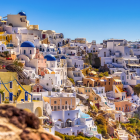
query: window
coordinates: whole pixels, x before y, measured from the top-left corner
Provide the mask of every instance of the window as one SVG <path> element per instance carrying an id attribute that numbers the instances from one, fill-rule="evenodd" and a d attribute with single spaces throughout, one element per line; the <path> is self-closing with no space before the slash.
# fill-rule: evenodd
<path id="1" fill-rule="evenodd" d="M 47 83 L 46 85 L 48 86 L 50 84 Z"/>
<path id="2" fill-rule="evenodd" d="M 62 109 L 64 109 L 64 106 L 62 106 Z"/>
<path id="3" fill-rule="evenodd" d="M 26 54 L 26 50 L 24 50 L 24 54 Z"/>
<path id="4" fill-rule="evenodd" d="M 60 106 L 58 106 L 58 109 L 60 109 Z"/>
<path id="5" fill-rule="evenodd" d="M 87 93 L 87 90 L 86 91 Z"/>
<path id="6" fill-rule="evenodd" d="M 127 76 L 127 79 L 129 79 L 129 76 Z"/>
<path id="7" fill-rule="evenodd" d="M 65 104 L 67 104 L 67 101 L 65 101 Z"/>
<path id="8" fill-rule="evenodd" d="M 89 90 L 88 90 L 89 92 L 91 91 Z"/>
<path id="9" fill-rule="evenodd" d="M 32 54 L 32 53 L 30 49 L 30 54 Z"/>
<path id="10" fill-rule="evenodd" d="M 1 96 L 2 97 L 2 101 L 5 101 L 5 93 L 3 93 L 3 96 Z M 1 95 L 2 95 L 2 94 Z"/>
<path id="11" fill-rule="evenodd" d="M 124 80 L 124 76 L 122 76 L 122 80 Z"/>
<path id="12" fill-rule="evenodd" d="M 65 109 L 67 109 L 67 106 L 65 106 Z"/>
<path id="13" fill-rule="evenodd" d="M 117 110 L 118 110 L 117 106 L 116 109 Z"/>
<path id="14" fill-rule="evenodd" d="M 54 101 L 54 105 L 55 104 L 58 102 Z"/>
<path id="15" fill-rule="evenodd" d="M 53 110 L 53 106 L 51 106 L 52 111 Z"/>
<path id="16" fill-rule="evenodd" d="M 55 112 L 57 110 L 55 105 L 54 108 Z"/>
<path id="17" fill-rule="evenodd" d="M 120 106 L 119 109 L 120 110 L 121 110 Z"/>
<path id="18" fill-rule="evenodd" d="M 68 117 L 70 114 L 71 113 L 68 113 Z"/>
<path id="19" fill-rule="evenodd" d="M 12 88 L 12 80 L 10 83 L 10 88 Z"/>
<path id="20" fill-rule="evenodd" d="M 36 99 L 39 100 L 39 98 Z"/>
<path id="21" fill-rule="evenodd" d="M 110 86 L 110 81 L 109 84 Z"/>
<path id="22" fill-rule="evenodd" d="M 33 100 L 36 100 L 34 97 Z"/>

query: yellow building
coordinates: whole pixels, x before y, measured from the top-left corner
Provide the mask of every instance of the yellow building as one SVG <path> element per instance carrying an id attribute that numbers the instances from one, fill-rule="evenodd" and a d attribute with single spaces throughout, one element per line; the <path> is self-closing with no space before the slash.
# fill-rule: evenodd
<path id="1" fill-rule="evenodd" d="M 5 32 L 0 32 L 0 41 L 2 41 L 2 44 L 8 45 L 6 44 L 11 43 L 12 39 L 12 34 L 5 34 Z"/>
<path id="2" fill-rule="evenodd" d="M 2 102 L 7 101 L 7 102 L 10 101 L 18 101 L 16 102 L 25 101 L 31 101 L 31 93 L 30 95 L 31 90 L 31 86 L 29 85 L 20 85 L 20 83 L 18 81 L 18 76 L 16 72 L 0 72 L 0 93 L 1 91 L 0 97 L 1 95 L 0 99 L 2 99 Z"/>

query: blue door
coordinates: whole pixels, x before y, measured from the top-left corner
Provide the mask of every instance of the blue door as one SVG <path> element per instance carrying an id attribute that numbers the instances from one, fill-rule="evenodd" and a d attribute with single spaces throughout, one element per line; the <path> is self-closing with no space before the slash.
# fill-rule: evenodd
<path id="1" fill-rule="evenodd" d="M 9 95 L 9 101 L 13 101 L 13 93 L 10 92 Z"/>
<path id="2" fill-rule="evenodd" d="M 25 92 L 25 101 L 28 101 L 28 92 Z"/>

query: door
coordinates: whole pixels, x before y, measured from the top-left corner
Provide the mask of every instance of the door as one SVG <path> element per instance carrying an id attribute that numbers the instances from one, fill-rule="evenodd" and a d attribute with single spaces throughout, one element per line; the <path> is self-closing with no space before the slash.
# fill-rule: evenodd
<path id="1" fill-rule="evenodd" d="M 28 101 L 28 92 L 25 92 L 25 101 Z"/>
<path id="2" fill-rule="evenodd" d="M 39 92 L 39 87 L 37 87 L 37 92 Z"/>
<path id="3" fill-rule="evenodd" d="M 26 54 L 26 50 L 24 50 L 24 54 Z"/>
<path id="4" fill-rule="evenodd" d="M 106 57 L 106 52 L 104 52 L 104 57 Z"/>
<path id="5" fill-rule="evenodd" d="M 45 39 L 46 37 L 46 35 L 44 34 L 42 34 L 42 38 Z"/>
<path id="6" fill-rule="evenodd" d="M 119 124 L 120 122 L 120 115 L 119 117 Z"/>
<path id="7" fill-rule="evenodd" d="M 13 93 L 8 93 L 10 94 L 9 97 L 9 101 L 13 101 Z"/>

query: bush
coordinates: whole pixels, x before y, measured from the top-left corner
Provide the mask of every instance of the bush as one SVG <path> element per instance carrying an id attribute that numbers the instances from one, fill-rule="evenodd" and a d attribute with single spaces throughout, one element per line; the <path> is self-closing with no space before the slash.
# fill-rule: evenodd
<path id="1" fill-rule="evenodd" d="M 56 131 L 55 130 L 55 135 L 59 137 L 63 140 L 65 140 L 65 136 L 62 134 Z"/>
<path id="2" fill-rule="evenodd" d="M 101 64 L 100 58 L 98 57 L 96 58 L 94 58 L 95 64 L 93 66 L 96 68 L 100 68 Z"/>
<path id="3" fill-rule="evenodd" d="M 104 128 L 101 129 L 101 133 L 104 137 L 107 133 L 107 130 Z"/>
<path id="4" fill-rule="evenodd" d="M 98 71 L 100 70 L 95 68 L 94 71 L 96 72 L 100 72 Z"/>
<path id="5" fill-rule="evenodd" d="M 65 140 L 74 140 L 75 138 L 75 136 L 73 136 L 65 135 Z"/>
<path id="6" fill-rule="evenodd" d="M 104 75 L 105 74 L 101 73 L 100 72 L 99 77 L 103 77 Z"/>
<path id="7" fill-rule="evenodd" d="M 104 72 L 104 76 L 108 76 L 109 75 L 108 72 Z"/>
<path id="8" fill-rule="evenodd" d="M 121 126 L 123 128 L 125 128 L 126 125 L 122 123 Z"/>
<path id="9" fill-rule="evenodd" d="M 70 78 L 68 79 L 74 84 L 75 84 L 74 79 Z"/>
<path id="10" fill-rule="evenodd" d="M 98 115 L 95 120 L 95 122 L 97 125 L 101 124 L 102 125 L 106 125 L 106 121 L 104 117 L 102 115 Z"/>
<path id="11" fill-rule="evenodd" d="M 99 139 L 95 137 L 91 137 L 90 140 L 99 140 Z"/>
<path id="12" fill-rule="evenodd" d="M 76 136 L 74 140 L 88 140 L 90 139 L 80 136 L 77 137 Z"/>

